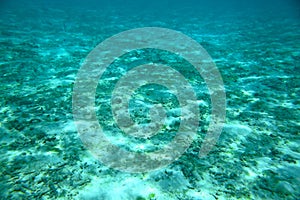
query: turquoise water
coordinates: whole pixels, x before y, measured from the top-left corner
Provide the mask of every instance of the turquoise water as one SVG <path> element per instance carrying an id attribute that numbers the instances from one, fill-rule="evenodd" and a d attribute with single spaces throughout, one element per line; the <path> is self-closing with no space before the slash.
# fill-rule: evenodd
<path id="1" fill-rule="evenodd" d="M 186 2 L 174 1 L 113 1 L 4 1 L 0 2 L 0 98 L 0 142 L 1 146 L 0 189 L 0 199 L 188 199 L 300 199 L 300 147 L 300 103 L 300 4 L 295 1 L 267 1 L 263 4 L 253 2 L 193 1 Z M 120 32 L 141 27 L 160 27 L 176 30 L 190 37 L 202 45 L 213 59 L 223 79 L 226 95 L 226 121 L 221 136 L 211 152 L 204 159 L 197 156 L 207 130 L 210 119 L 211 100 L 204 81 L 193 70 L 183 71 L 189 68 L 189 64 L 174 55 L 149 49 L 134 52 L 114 62 L 114 67 L 108 69 L 99 82 L 96 94 L 96 108 L 97 118 L 114 144 L 131 151 L 144 152 L 159 149 L 174 137 L 179 128 L 181 111 L 174 94 L 169 93 L 166 88 L 158 85 L 151 85 L 136 91 L 130 103 L 132 110 L 131 117 L 141 124 L 150 122 L 148 105 L 158 101 L 163 102 L 169 119 L 152 141 L 141 149 L 145 140 L 128 138 L 120 133 L 112 134 L 118 129 L 112 120 L 109 99 L 116 80 L 123 75 L 120 71 L 151 61 L 170 65 L 183 73 L 195 91 L 200 110 L 199 128 L 196 137 L 191 145 L 180 158 L 168 165 L 151 172 L 137 173 L 129 173 L 110 168 L 94 157 L 80 139 L 73 119 L 72 100 L 72 92 L 76 76 L 87 55 L 102 41 Z M 149 94 L 149 101 L 141 103 L 142 97 Z"/>

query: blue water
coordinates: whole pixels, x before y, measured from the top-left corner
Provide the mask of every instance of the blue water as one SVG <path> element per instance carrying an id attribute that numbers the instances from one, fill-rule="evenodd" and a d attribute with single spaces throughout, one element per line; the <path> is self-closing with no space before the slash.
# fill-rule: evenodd
<path id="1" fill-rule="evenodd" d="M 1 0 L 0 5 L 0 141 L 1 148 L 0 169 L 0 199 L 159 199 L 299 199 L 300 193 L 300 135 L 300 3 L 292 0 L 282 1 L 213 1 L 137 1 L 45 1 Z M 136 65 L 150 61 L 177 66 L 178 70 L 189 80 L 196 94 L 200 111 L 199 128 L 192 144 L 177 160 L 168 165 L 150 172 L 138 173 L 128 173 L 109 167 L 94 157 L 87 146 L 81 141 L 73 119 L 72 97 L 76 78 L 79 70 L 87 56 L 98 44 L 120 32 L 142 27 L 160 27 L 178 31 L 197 41 L 209 54 L 215 63 L 223 79 L 226 95 L 226 121 L 219 139 L 207 157 L 199 158 L 198 153 L 207 131 L 211 112 L 211 100 L 203 79 L 192 70 L 184 71 L 190 67 L 185 61 L 175 58 L 170 54 L 146 50 L 130 53 Z M 166 88 L 154 85 L 136 90 L 130 103 L 132 119 L 140 123 L 147 123 L 151 121 L 148 104 L 158 101 L 163 102 L 169 118 L 159 134 L 149 143 L 144 139 L 128 138 L 125 134 L 115 133 L 119 129 L 113 120 L 109 100 L 113 86 L 124 73 L 120 71 L 130 68 L 131 58 L 122 58 L 116 61 L 103 77 L 103 82 L 99 81 L 95 99 L 97 118 L 114 144 L 131 151 L 146 152 L 157 150 L 173 139 L 182 120 L 179 116 L 183 112 L 175 96 L 169 93 Z M 148 102 L 140 103 L 148 93 L 151 97 Z"/>

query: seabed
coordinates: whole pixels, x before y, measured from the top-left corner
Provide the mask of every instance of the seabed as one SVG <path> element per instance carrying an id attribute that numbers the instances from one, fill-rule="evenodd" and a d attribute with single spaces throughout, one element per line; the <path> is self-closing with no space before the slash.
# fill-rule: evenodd
<path id="1" fill-rule="evenodd" d="M 300 106 L 299 102 L 300 90 L 300 22 L 299 17 L 290 17 L 290 13 L 259 12 L 254 15 L 248 15 L 247 11 L 233 12 L 225 12 L 220 15 L 194 10 L 169 10 L 165 12 L 146 10 L 137 12 L 115 8 L 86 8 L 83 12 L 81 7 L 47 6 L 40 4 L 23 4 L 18 7 L 11 6 L 1 8 L 0 21 L 0 143 L 1 147 L 0 170 L 0 199 L 106 199 L 110 200 L 125 199 L 155 199 L 159 200 L 172 199 L 206 200 L 225 199 L 298 199 L 300 195 L 300 147 Z M 197 94 L 201 117 L 199 130 L 196 138 L 188 150 L 177 160 L 168 166 L 151 172 L 139 173 L 128 173 L 109 168 L 93 157 L 79 138 L 72 115 L 72 92 L 77 73 L 86 56 L 94 47 L 105 39 L 123 31 L 135 28 L 152 26 L 177 30 L 199 42 L 212 57 L 222 76 L 225 85 L 227 102 L 226 115 L 226 123 L 217 144 L 204 159 L 197 156 L 209 123 L 210 109 L 210 98 L 203 79 L 189 70 L 184 73 L 192 84 Z M 120 77 L 131 61 L 144 60 L 150 57 L 156 61 L 168 64 L 179 63 L 188 68 L 188 64 L 173 57 L 165 52 L 146 50 L 135 52 L 116 61 L 99 82 L 96 98 L 96 110 L 99 121 L 107 129 L 108 136 L 115 144 L 139 151 L 151 150 L 165 144 L 164 139 L 169 141 L 178 128 L 178 103 L 173 95 L 166 92 L 166 88 L 154 86 L 156 93 L 148 87 L 137 91 L 132 102 L 133 108 L 145 108 L 152 102 L 140 103 L 145 93 L 150 93 L 153 101 L 165 94 L 171 101 L 165 103 L 169 113 L 167 123 L 162 132 L 170 134 L 160 135 L 149 144 L 141 145 L 141 140 L 132 141 L 121 135 L 109 134 L 118 129 L 110 117 L 108 96 L 117 79 L 111 77 Z M 147 109 L 137 109 L 132 115 L 142 122 L 147 122 Z M 160 60 L 162 53 L 165 58 Z"/>

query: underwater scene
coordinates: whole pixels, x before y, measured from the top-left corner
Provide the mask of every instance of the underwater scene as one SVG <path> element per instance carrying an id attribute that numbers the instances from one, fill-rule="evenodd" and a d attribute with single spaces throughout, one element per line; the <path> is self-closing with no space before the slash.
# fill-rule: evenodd
<path id="1" fill-rule="evenodd" d="M 71 199 L 94 200 L 172 200 L 283 199 L 292 200 L 300 199 L 300 2 L 295 0 L 238 1 L 204 0 L 152 0 L 86 0 L 0 0 L 0 120 L 0 199 Z"/>

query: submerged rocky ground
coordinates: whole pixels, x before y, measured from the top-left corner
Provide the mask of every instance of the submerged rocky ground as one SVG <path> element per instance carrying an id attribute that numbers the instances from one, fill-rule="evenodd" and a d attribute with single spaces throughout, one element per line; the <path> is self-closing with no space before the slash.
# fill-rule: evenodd
<path id="1" fill-rule="evenodd" d="M 110 9 L 87 9 L 83 11 L 78 8 L 48 7 L 37 5 L 26 9 L 14 7 L 1 10 L 0 21 L 0 68 L 1 72 L 0 97 L 0 146 L 1 156 L 0 179 L 1 199 L 52 199 L 56 198 L 77 199 L 297 199 L 300 195 L 300 169 L 299 158 L 300 106 L 299 102 L 300 90 L 300 22 L 296 16 L 284 12 L 279 15 L 272 12 L 258 12 L 253 15 L 243 12 L 224 12 L 220 15 L 184 9 L 170 12 L 146 11 L 133 12 L 128 10 Z M 198 136 L 186 153 L 171 165 L 153 172 L 138 174 L 131 174 L 110 169 L 94 159 L 78 137 L 72 116 L 72 90 L 78 69 L 86 56 L 98 43 L 115 34 L 129 29 L 147 26 L 164 27 L 180 31 L 199 42 L 208 52 L 214 60 L 222 75 L 226 90 L 227 100 L 227 113 L 226 124 L 217 145 L 207 157 L 199 159 L 197 154 L 205 133 L 209 119 L 210 100 L 202 80 L 194 80 L 192 75 L 188 78 L 199 86 L 198 91 L 201 102 L 202 126 L 199 130 Z M 100 121 L 103 113 L 98 111 Z M 103 90 L 99 90 L 98 95 L 103 95 Z M 155 57 L 160 53 L 152 52 Z"/>

